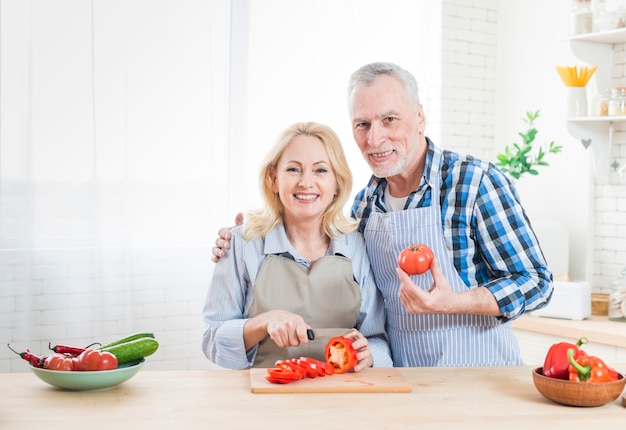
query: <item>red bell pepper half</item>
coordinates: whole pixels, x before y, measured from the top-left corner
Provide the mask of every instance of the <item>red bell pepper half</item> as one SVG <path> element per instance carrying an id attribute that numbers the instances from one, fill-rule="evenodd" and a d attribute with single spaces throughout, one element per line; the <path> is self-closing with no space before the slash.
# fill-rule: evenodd
<path id="1" fill-rule="evenodd" d="M 357 352 L 352 345 L 352 341 L 346 337 L 339 336 L 331 339 L 327 344 L 325 352 L 326 362 L 333 367 L 335 373 L 339 374 L 348 372 L 354 368 L 357 362 Z"/>

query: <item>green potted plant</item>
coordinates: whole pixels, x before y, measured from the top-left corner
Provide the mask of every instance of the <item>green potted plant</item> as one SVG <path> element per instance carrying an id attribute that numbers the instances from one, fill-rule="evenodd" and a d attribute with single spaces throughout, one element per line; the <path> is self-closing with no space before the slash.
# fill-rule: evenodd
<path id="1" fill-rule="evenodd" d="M 546 154 L 555 154 L 561 152 L 563 146 L 557 145 L 552 140 L 547 147 L 540 145 L 536 156 L 533 152 L 533 145 L 538 132 L 534 125 L 535 120 L 539 117 L 540 111 L 538 110 L 534 112 L 526 111 L 526 118 L 521 118 L 527 125 L 527 131 L 518 133 L 522 140 L 521 144 L 515 143 L 505 146 L 504 152 L 497 155 L 497 161 L 495 164 L 505 173 L 517 180 L 525 173 L 532 175 L 538 175 L 537 167 L 550 165 L 545 160 Z"/>

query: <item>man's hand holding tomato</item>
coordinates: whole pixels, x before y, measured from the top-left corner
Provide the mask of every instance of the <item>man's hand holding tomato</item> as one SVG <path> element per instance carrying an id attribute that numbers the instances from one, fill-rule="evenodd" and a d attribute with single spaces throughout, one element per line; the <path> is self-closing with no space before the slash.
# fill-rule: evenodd
<path id="1" fill-rule="evenodd" d="M 440 268 L 437 258 L 433 258 L 430 267 L 430 272 L 433 278 L 433 283 L 429 291 L 425 291 L 414 283 L 409 275 L 398 267 L 396 270 L 400 280 L 399 296 L 407 311 L 412 314 L 472 314 L 498 316 L 502 315 L 495 297 L 487 288 L 479 287 L 460 292 L 453 291 L 447 279 Z"/>
<path id="2" fill-rule="evenodd" d="M 398 263 L 400 268 L 409 275 L 418 275 L 427 272 L 430 268 L 431 263 L 434 258 L 432 250 L 423 244 L 414 244 L 401 251 L 398 257 Z"/>
<path id="3" fill-rule="evenodd" d="M 411 278 L 405 271 L 400 268 L 396 269 L 401 283 L 399 292 L 399 296 L 402 302 L 409 313 L 416 314 L 451 313 L 451 306 L 455 299 L 455 294 L 452 290 L 447 280 L 441 271 L 436 258 L 434 258 L 430 265 L 430 271 L 433 278 L 433 283 L 429 291 L 426 291 L 414 283 Z"/>

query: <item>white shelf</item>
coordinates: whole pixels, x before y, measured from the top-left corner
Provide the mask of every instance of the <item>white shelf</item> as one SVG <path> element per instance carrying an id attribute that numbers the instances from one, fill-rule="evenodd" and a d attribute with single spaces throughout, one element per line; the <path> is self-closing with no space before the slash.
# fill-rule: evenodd
<path id="1" fill-rule="evenodd" d="M 607 44 L 622 43 L 626 41 L 626 28 L 617 29 L 608 31 L 590 33 L 574 36 L 570 38 L 570 41 L 579 41 L 601 43 Z"/>
<path id="2" fill-rule="evenodd" d="M 626 121 L 626 114 L 621 116 L 600 116 L 578 117 L 572 117 L 566 119 L 571 122 L 590 123 L 604 123 L 621 122 Z"/>
<path id="3" fill-rule="evenodd" d="M 589 148 L 593 154 L 596 177 L 603 183 L 608 183 L 611 169 L 611 163 L 610 159 L 613 133 L 613 124 L 619 122 L 626 122 L 626 116 L 595 116 L 591 117 L 584 117 L 568 118 L 567 123 L 570 134 L 579 139 L 585 148 Z M 613 45 L 617 43 L 626 43 L 626 28 L 608 31 L 592 33 L 575 36 L 570 38 L 570 46 L 575 56 L 591 65 L 598 65 L 595 75 L 595 81 L 598 89 L 610 88 L 613 63 Z"/>

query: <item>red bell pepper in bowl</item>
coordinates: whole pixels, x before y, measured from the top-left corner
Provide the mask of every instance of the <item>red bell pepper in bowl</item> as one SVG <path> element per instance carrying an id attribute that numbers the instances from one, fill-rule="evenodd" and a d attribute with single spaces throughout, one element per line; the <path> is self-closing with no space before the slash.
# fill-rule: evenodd
<path id="1" fill-rule="evenodd" d="M 568 349 L 574 349 L 574 359 L 580 356 L 586 355 L 586 352 L 580 349 L 581 345 L 587 343 L 588 341 L 586 337 L 582 337 L 574 344 L 567 342 L 563 342 L 557 343 L 551 346 L 546 356 L 543 367 L 543 375 L 547 377 L 566 380 L 569 380 L 569 371 L 570 363 L 568 359 Z"/>

